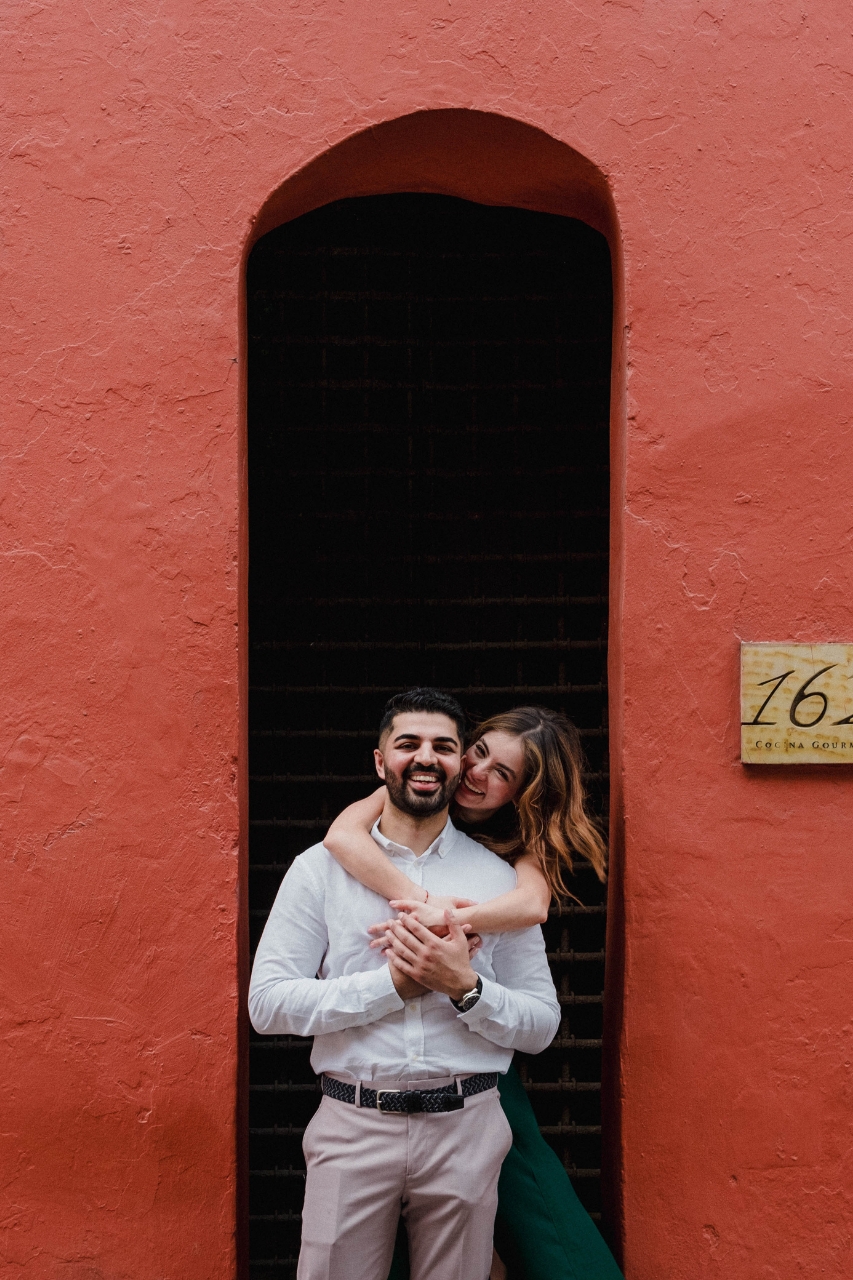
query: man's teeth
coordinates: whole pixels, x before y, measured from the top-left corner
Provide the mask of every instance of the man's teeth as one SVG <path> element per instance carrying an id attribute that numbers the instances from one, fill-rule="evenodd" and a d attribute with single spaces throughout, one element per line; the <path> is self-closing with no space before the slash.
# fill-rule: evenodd
<path id="1" fill-rule="evenodd" d="M 411 780 L 418 782 L 439 782 L 437 775 L 427 774 L 425 775 L 411 775 Z"/>

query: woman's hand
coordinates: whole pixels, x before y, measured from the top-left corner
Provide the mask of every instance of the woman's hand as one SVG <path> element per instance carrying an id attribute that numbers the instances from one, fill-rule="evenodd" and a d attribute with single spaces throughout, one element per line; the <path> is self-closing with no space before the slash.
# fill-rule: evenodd
<path id="1" fill-rule="evenodd" d="M 391 932 L 394 925 L 403 918 L 403 912 L 396 917 L 369 927 L 369 932 L 378 936 L 370 944 L 370 949 L 379 949 L 386 953 L 389 947 Z M 469 960 L 482 948 L 482 937 L 474 931 L 469 923 L 461 924 L 462 932 L 467 936 Z M 446 913 L 442 910 L 440 922 L 432 927 L 425 925 L 436 937 L 446 937 L 449 932 L 446 914 L 456 923 L 452 910 Z M 414 910 L 406 914 L 413 920 L 417 918 L 417 914 Z M 432 899 L 429 904 L 414 904 L 419 910 L 432 903 Z M 467 900 L 457 900 L 465 905 L 469 905 Z"/>
<path id="2" fill-rule="evenodd" d="M 395 899 L 388 904 L 399 913 L 411 914 L 415 918 L 426 928 L 438 936 L 446 936 L 448 931 L 444 911 L 477 905 L 474 901 L 463 898 L 430 895 L 426 903 L 410 899 Z M 377 935 L 384 935 L 394 920 L 388 920 L 369 927 L 368 932 Z"/>
<path id="3" fill-rule="evenodd" d="M 422 903 L 418 900 L 406 899 L 396 899 L 390 900 L 389 905 L 396 910 L 408 910 L 416 908 L 421 908 L 426 905 L 437 907 L 440 911 L 449 910 L 453 911 L 465 907 L 478 905 L 476 900 L 453 896 L 434 895 L 430 894 L 427 903 Z"/>

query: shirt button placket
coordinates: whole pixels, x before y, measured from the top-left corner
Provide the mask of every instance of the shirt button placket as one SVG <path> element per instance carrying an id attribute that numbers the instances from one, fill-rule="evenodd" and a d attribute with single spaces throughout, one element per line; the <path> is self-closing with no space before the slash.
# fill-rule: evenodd
<path id="1" fill-rule="evenodd" d="M 404 1039 L 406 1051 L 407 1062 L 413 1064 L 417 1059 L 417 1036 L 416 1032 L 417 1016 L 417 1001 L 410 1000 L 405 1003 L 404 1018 Z"/>
<path id="2" fill-rule="evenodd" d="M 418 1070 L 423 1066 L 424 1036 L 421 999 L 406 1002 L 404 1018 L 404 1039 L 407 1061 L 411 1069 Z M 423 865 L 425 858 L 409 861 L 407 858 L 406 874 L 418 887 L 423 887 Z"/>
<path id="3" fill-rule="evenodd" d="M 418 1000 L 415 1004 L 415 1015 L 412 1020 L 413 1024 L 413 1034 L 412 1038 L 414 1051 L 413 1060 L 417 1065 L 422 1065 L 424 1053 L 424 1034 L 422 1008 L 422 1001 Z"/>

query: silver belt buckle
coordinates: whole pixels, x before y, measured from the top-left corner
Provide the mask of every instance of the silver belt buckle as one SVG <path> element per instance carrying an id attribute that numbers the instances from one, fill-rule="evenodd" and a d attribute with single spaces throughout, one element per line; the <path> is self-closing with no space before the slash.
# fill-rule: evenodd
<path id="1" fill-rule="evenodd" d="M 382 1100 L 383 1096 L 387 1094 L 396 1094 L 398 1095 L 403 1091 L 398 1089 L 385 1089 L 377 1091 L 376 1102 L 376 1110 L 383 1113 Z M 384 1112 L 385 1114 L 389 1114 L 391 1112 Z"/>

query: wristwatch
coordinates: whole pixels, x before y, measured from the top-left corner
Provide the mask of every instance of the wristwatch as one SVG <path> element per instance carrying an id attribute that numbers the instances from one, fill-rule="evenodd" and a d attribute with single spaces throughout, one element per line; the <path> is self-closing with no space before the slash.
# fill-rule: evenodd
<path id="1" fill-rule="evenodd" d="M 482 978 L 478 977 L 475 987 L 465 993 L 459 1001 L 451 999 L 451 1003 L 459 1012 L 464 1013 L 468 1012 L 475 1006 L 479 999 L 482 991 Z"/>

